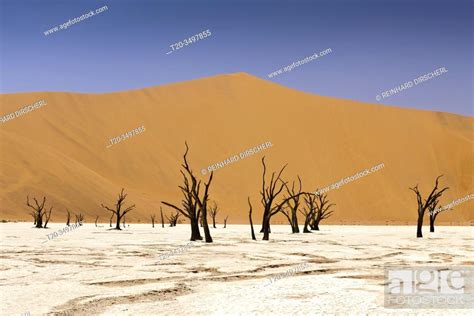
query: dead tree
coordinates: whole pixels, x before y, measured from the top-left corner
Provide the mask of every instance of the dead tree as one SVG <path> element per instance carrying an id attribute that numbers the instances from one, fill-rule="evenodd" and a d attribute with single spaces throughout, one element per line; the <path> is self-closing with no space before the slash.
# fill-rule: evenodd
<path id="1" fill-rule="evenodd" d="M 213 206 L 211 207 L 210 208 L 210 213 L 212 220 L 213 224 L 213 228 L 216 228 L 216 216 L 218 212 L 218 208 L 217 203 L 214 202 Z"/>
<path id="2" fill-rule="evenodd" d="M 333 214 L 332 210 L 328 210 L 333 206 L 335 206 L 335 204 L 328 204 L 329 202 L 327 198 L 327 194 L 323 194 L 319 193 L 317 194 L 316 195 L 316 210 L 313 214 L 312 221 L 310 225 L 312 231 L 313 230 L 319 231 L 319 225 L 322 220 L 328 218 Z"/>
<path id="3" fill-rule="evenodd" d="M 35 197 L 33 199 L 35 203 L 35 206 L 31 205 L 29 201 L 29 197 L 27 194 L 27 198 L 26 205 L 31 208 L 35 211 L 31 214 L 34 214 L 35 220 L 35 228 L 43 228 L 43 217 L 45 212 L 44 209 L 45 204 L 46 200 L 46 197 L 44 197 L 42 203 L 40 204 Z"/>
<path id="4" fill-rule="evenodd" d="M 211 237 L 207 221 L 207 205 L 209 198 L 209 188 L 211 184 L 213 176 L 213 172 L 211 172 L 208 182 L 204 184 L 204 192 L 202 198 L 200 195 L 200 191 L 201 181 L 197 180 L 188 163 L 187 156 L 189 148 L 186 142 L 186 150 L 183 157 L 183 163 L 181 164 L 182 170 L 180 170 L 183 177 L 184 184 L 179 187 L 183 195 L 183 199 L 180 207 L 164 201 L 162 203 L 171 207 L 187 218 L 189 219 L 191 227 L 191 241 L 202 240 L 199 227 L 199 219 L 202 218 L 202 219 L 206 242 L 212 242 L 212 237 Z"/>
<path id="5" fill-rule="evenodd" d="M 164 219 L 163 214 L 162 207 L 160 207 L 161 219 L 162 228 L 164 228 Z"/>
<path id="6" fill-rule="evenodd" d="M 224 219 L 224 227 L 222 228 L 226 228 L 227 221 L 229 216 L 226 216 Z"/>
<path id="7" fill-rule="evenodd" d="M 430 228 L 430 232 L 435 232 L 435 230 L 434 226 L 436 218 L 440 211 L 436 209 L 437 206 L 439 202 L 439 200 L 437 199 L 429 206 L 428 210 L 429 209 Z"/>
<path id="8" fill-rule="evenodd" d="M 126 219 L 124 215 L 123 217 L 123 222 L 122 220 L 123 226 L 123 228 L 126 228 Z"/>
<path id="9" fill-rule="evenodd" d="M 79 213 L 79 215 L 75 215 L 76 219 L 76 224 L 79 224 L 81 227 L 84 220 L 84 215 L 83 217 L 82 213 Z"/>
<path id="10" fill-rule="evenodd" d="M 181 215 L 178 211 L 173 217 L 173 224 L 174 228 L 176 226 L 178 222 L 180 222 L 179 218 Z"/>
<path id="11" fill-rule="evenodd" d="M 288 210 L 284 209 L 281 211 L 287 218 L 292 229 L 292 233 L 300 233 L 299 228 L 297 214 L 300 204 L 300 195 L 302 188 L 302 184 L 301 179 L 298 175 L 299 186 L 295 190 L 295 182 L 293 181 L 291 189 L 286 184 L 285 186 L 287 193 L 291 198 L 287 201 L 286 205 L 288 208 Z"/>
<path id="12" fill-rule="evenodd" d="M 256 237 L 254 231 L 252 217 L 252 206 L 250 201 L 250 197 L 248 197 L 249 211 L 249 220 L 251 228 L 251 232 L 252 240 L 256 240 Z"/>
<path id="13" fill-rule="evenodd" d="M 290 194 L 290 196 L 284 199 L 280 203 L 276 203 L 277 197 L 281 194 L 287 183 L 281 179 L 281 175 L 286 167 L 286 165 L 280 169 L 279 173 L 277 174 L 274 172 L 272 173 L 269 185 L 267 186 L 265 181 L 266 173 L 265 156 L 262 159 L 263 170 L 262 181 L 261 202 L 264 209 L 262 223 L 262 230 L 264 234 L 263 240 L 269 240 L 270 228 L 270 223 L 271 217 L 280 212 L 290 199 L 294 199 L 295 195 Z M 296 194 L 298 196 L 304 194 L 304 192 L 300 192 Z"/>
<path id="14" fill-rule="evenodd" d="M 317 208 L 316 207 L 316 195 L 309 193 L 310 194 L 306 194 L 304 198 L 306 205 L 301 212 L 305 217 L 305 219 L 303 233 L 311 233 L 311 232 L 308 228 L 315 213 Z"/>
<path id="15" fill-rule="evenodd" d="M 175 214 L 171 214 L 170 217 L 166 216 L 167 219 L 169 223 L 170 228 L 171 227 L 175 227 L 178 221 L 178 219 L 181 214 L 178 212 Z"/>
<path id="16" fill-rule="evenodd" d="M 36 213 L 32 211 L 30 213 L 31 217 L 32 216 L 34 220 L 34 226 L 36 226 Z"/>
<path id="17" fill-rule="evenodd" d="M 99 226 L 97 225 L 99 217 L 100 216 L 96 216 L 95 223 L 95 227 Z"/>
<path id="18" fill-rule="evenodd" d="M 422 231 L 423 221 L 426 210 L 437 200 L 440 198 L 444 191 L 448 190 L 448 187 L 438 190 L 439 179 L 443 176 L 441 175 L 436 178 L 435 186 L 424 203 L 420 192 L 418 188 L 418 183 L 414 188 L 408 188 L 415 193 L 417 197 L 417 205 L 418 203 L 417 210 L 418 214 L 417 225 L 417 238 L 423 238 Z"/>
<path id="19" fill-rule="evenodd" d="M 205 236 L 205 242 L 209 243 L 213 242 L 210 232 L 207 220 L 207 205 L 209 198 L 209 188 L 211 184 L 213 177 L 213 173 L 212 171 L 207 183 L 204 183 L 204 193 L 201 199 L 199 195 L 200 181 L 198 183 L 195 190 L 193 192 L 194 198 L 196 201 L 199 208 L 201 214 L 203 227 Z M 196 181 L 195 177 L 192 181 Z"/>
<path id="20" fill-rule="evenodd" d="M 263 166 L 262 185 L 262 189 L 260 193 L 262 197 L 261 202 L 264 209 L 262 220 L 262 227 L 261 232 L 264 232 L 263 240 L 269 240 L 270 228 L 270 218 L 281 210 L 275 211 L 273 204 L 275 200 L 278 196 L 283 190 L 286 183 L 281 179 L 281 175 L 286 167 L 286 165 L 281 168 L 275 179 L 276 172 L 273 172 L 271 178 L 270 183 L 267 188 L 265 180 L 266 173 L 265 155 L 261 160 Z M 281 181 L 279 188 L 276 187 Z"/>
<path id="21" fill-rule="evenodd" d="M 114 213 L 112 213 L 111 217 L 110 215 L 109 223 L 109 227 L 112 227 L 112 220 L 114 217 Z"/>
<path id="22" fill-rule="evenodd" d="M 120 223 L 123 217 L 128 213 L 135 208 L 135 204 L 132 205 L 122 210 L 123 205 L 125 200 L 128 194 L 124 194 L 124 189 L 122 188 L 121 192 L 118 196 L 116 204 L 115 209 L 113 209 L 109 207 L 102 204 L 101 205 L 103 208 L 113 213 L 111 215 L 116 217 L 116 225 L 115 229 L 120 230 L 121 230 L 120 225 Z"/>
<path id="23" fill-rule="evenodd" d="M 154 228 L 155 222 L 155 217 L 157 217 L 153 214 L 154 215 L 150 215 L 151 220 L 152 224 L 152 228 Z"/>
<path id="24" fill-rule="evenodd" d="M 47 223 L 48 225 L 51 215 L 51 214 L 53 207 L 50 207 L 49 212 L 45 212 L 44 215 L 45 213 L 45 221 L 44 228 L 47 228 Z"/>
<path id="25" fill-rule="evenodd" d="M 70 226 L 70 223 L 71 215 L 68 209 L 67 210 L 67 218 L 66 225 L 69 226 Z"/>

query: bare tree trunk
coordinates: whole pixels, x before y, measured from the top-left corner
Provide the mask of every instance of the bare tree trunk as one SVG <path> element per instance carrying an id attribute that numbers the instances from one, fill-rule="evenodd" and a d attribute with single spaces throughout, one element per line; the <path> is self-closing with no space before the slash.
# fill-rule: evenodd
<path id="1" fill-rule="evenodd" d="M 113 212 L 112 214 L 109 221 L 109 227 L 112 227 L 112 222 L 114 214 Z"/>
<path id="2" fill-rule="evenodd" d="M 423 237 L 422 230 L 423 220 L 423 216 L 420 212 L 418 216 L 417 227 L 417 238 L 421 238 Z"/>
<path id="3" fill-rule="evenodd" d="M 292 229 L 292 233 L 300 233 L 298 222 L 297 214 L 299 207 L 302 188 L 302 182 L 300 177 L 298 175 L 298 181 L 299 185 L 295 187 L 295 181 L 293 181 L 291 189 L 289 187 L 285 182 L 285 186 L 287 193 L 290 198 L 286 203 L 289 209 L 290 210 L 286 212 L 282 211 L 287 217 Z"/>
<path id="4" fill-rule="evenodd" d="M 162 208 L 160 206 L 161 220 L 162 228 L 164 228 L 164 220 Z"/>
<path id="5" fill-rule="evenodd" d="M 201 240 L 203 239 L 200 233 L 198 222 L 196 218 L 192 219 L 191 220 L 191 231 L 192 229 L 191 236 L 191 241 Z"/>
<path id="6" fill-rule="evenodd" d="M 36 228 L 43 228 L 43 225 L 42 216 L 37 216 L 36 223 Z"/>
<path id="7" fill-rule="evenodd" d="M 47 214 L 45 211 L 45 221 L 44 228 L 47 228 L 47 223 L 48 225 L 51 215 L 51 213 L 53 208 L 52 206 Z"/>
<path id="8" fill-rule="evenodd" d="M 256 240 L 256 237 L 254 231 L 253 223 L 252 218 L 252 207 L 249 196 L 248 198 L 249 210 L 249 220 L 251 228 L 251 232 L 252 240 Z"/>
<path id="9" fill-rule="evenodd" d="M 311 232 L 308 228 L 311 218 L 311 213 L 310 213 L 306 215 L 304 225 L 303 233 L 311 233 Z"/>
<path id="10" fill-rule="evenodd" d="M 97 223 L 99 218 L 99 216 L 96 216 L 95 225 L 95 227 L 97 227 Z"/>
<path id="11" fill-rule="evenodd" d="M 214 242 L 213 241 L 211 236 L 207 220 L 207 215 L 205 210 L 203 209 L 201 213 L 201 215 L 203 219 L 203 225 L 205 237 L 205 242 L 210 243 Z"/>
<path id="12" fill-rule="evenodd" d="M 260 232 L 261 233 L 265 232 L 264 231 L 264 225 L 262 224 Z M 269 225 L 268 230 L 268 232 L 271 233 L 271 229 Z"/>
<path id="13" fill-rule="evenodd" d="M 432 215 L 430 215 L 430 232 L 435 232 L 434 224 L 435 220 L 434 216 Z"/>
<path id="14" fill-rule="evenodd" d="M 67 209 L 67 220 L 66 225 L 69 226 L 70 226 L 70 216 L 71 218 L 70 213 Z"/>
<path id="15" fill-rule="evenodd" d="M 226 218 L 224 220 L 224 228 L 226 228 L 227 220 L 228 220 L 228 216 L 226 216 Z"/>
<path id="16" fill-rule="evenodd" d="M 292 232 L 295 233 L 300 233 L 298 222 L 296 211 L 294 212 L 292 212 Z"/>
<path id="17" fill-rule="evenodd" d="M 263 231 L 264 237 L 263 235 L 263 240 L 269 240 L 270 228 L 270 219 L 267 215 L 264 219 L 263 227 Z"/>

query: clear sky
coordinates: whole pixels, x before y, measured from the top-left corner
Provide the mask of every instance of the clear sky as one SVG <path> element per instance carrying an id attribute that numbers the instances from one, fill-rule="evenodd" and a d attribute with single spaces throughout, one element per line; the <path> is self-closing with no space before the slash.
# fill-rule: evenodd
<path id="1" fill-rule="evenodd" d="M 1 0 L 0 28 L 0 93 L 44 91 L 107 92 L 134 89 L 226 73 L 244 72 L 297 89 L 322 95 L 370 102 L 473 115 L 473 24 L 473 5 L 471 0 L 270 0 L 169 0 L 108 0 L 104 1 L 74 0 Z M 385 91 L 441 67 L 445 67 L 449 72 L 377 102 L 375 97 Z M 327 48 L 331 48 L 331 54 L 270 79 L 267 74 Z M 104 5 L 108 7 L 107 11 L 47 36 L 43 32 Z M 211 36 L 167 55 L 170 45 L 209 28 Z"/>

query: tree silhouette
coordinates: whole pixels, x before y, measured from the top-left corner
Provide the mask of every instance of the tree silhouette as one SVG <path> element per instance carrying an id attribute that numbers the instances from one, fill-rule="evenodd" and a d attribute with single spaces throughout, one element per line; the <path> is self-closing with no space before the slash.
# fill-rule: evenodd
<path id="1" fill-rule="evenodd" d="M 122 219 L 128 213 L 135 208 L 135 204 L 128 207 L 124 209 L 122 209 L 124 206 L 124 202 L 128 194 L 124 194 L 124 190 L 123 187 L 120 193 L 119 193 L 115 207 L 115 209 L 109 207 L 102 204 L 101 205 L 103 208 L 113 213 L 111 214 L 116 217 L 116 225 L 115 229 L 120 230 L 121 230 L 120 225 L 120 223 Z"/>

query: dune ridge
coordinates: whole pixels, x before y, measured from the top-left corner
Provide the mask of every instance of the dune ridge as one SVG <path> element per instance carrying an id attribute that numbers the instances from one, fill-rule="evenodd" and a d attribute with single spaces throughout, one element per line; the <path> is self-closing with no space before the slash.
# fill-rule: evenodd
<path id="1" fill-rule="evenodd" d="M 283 177 L 290 182 L 300 174 L 305 191 L 314 191 L 384 162 L 383 169 L 328 192 L 329 199 L 336 204 L 334 216 L 326 223 L 366 224 L 413 223 L 416 219 L 416 198 L 408 188 L 418 183 L 424 195 L 431 189 L 437 175 L 444 174 L 441 183 L 450 187 L 441 200 L 442 205 L 473 193 L 474 118 L 453 114 L 371 104 L 304 93 L 242 73 L 236 73 L 129 91 L 99 94 L 57 92 L 0 94 L 0 116 L 9 113 L 40 100 L 46 100 L 46 105 L 0 125 L 0 211 L 2 219 L 31 219 L 25 203 L 26 196 L 48 196 L 47 205 L 54 205 L 52 221 L 64 221 L 66 207 L 73 212 L 82 212 L 90 222 L 99 214 L 101 222 L 107 222 L 109 213 L 100 207 L 101 202 L 110 206 L 123 186 L 128 194 L 127 202 L 137 204 L 136 210 L 127 214 L 127 222 L 148 221 L 151 213 L 159 214 L 160 200 L 178 202 L 181 196 L 177 187 L 181 182 L 179 169 L 186 140 L 190 147 L 189 157 L 192 168 L 199 177 L 203 178 L 202 169 L 269 140 L 273 145 L 269 148 L 216 170 L 210 198 L 220 205 L 219 222 L 228 214 L 230 223 L 246 223 L 248 215 L 247 195 L 254 203 L 254 223 L 260 223 L 261 211 L 258 206 L 262 172 L 261 159 L 264 154 L 270 171 L 289 163 Z M 439 215 L 438 224 L 472 225 L 474 204 L 471 200 Z M 147 130 L 108 148 L 111 139 L 143 125 Z M 274 223 L 285 223 L 284 216 L 275 216 Z M 163 207 L 165 214 L 172 211 Z"/>

